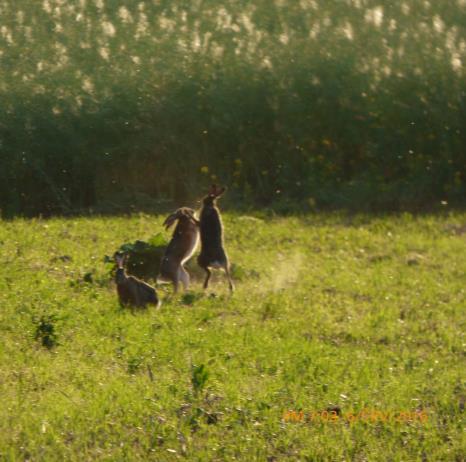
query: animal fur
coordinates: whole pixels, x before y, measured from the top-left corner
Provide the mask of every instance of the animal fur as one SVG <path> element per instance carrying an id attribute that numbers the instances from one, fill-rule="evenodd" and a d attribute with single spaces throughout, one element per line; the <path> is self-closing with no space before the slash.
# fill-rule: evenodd
<path id="1" fill-rule="evenodd" d="M 152 304 L 160 307 L 160 302 L 154 288 L 148 284 L 132 276 L 127 275 L 124 268 L 125 256 L 116 255 L 115 259 L 118 267 L 116 271 L 115 278 L 119 300 L 121 305 L 128 305 L 136 307 L 146 307 L 147 304 Z"/>
<path id="2" fill-rule="evenodd" d="M 182 283 L 184 290 L 188 290 L 190 279 L 189 274 L 183 266 L 192 256 L 196 249 L 199 239 L 199 235 L 198 222 L 194 215 L 194 210 L 184 207 L 177 210 L 166 219 L 163 225 L 168 229 L 177 221 L 177 224 L 174 231 L 161 262 L 160 273 L 159 277 L 157 278 L 158 282 L 172 282 L 174 287 L 174 292 L 178 292 L 179 283 Z"/>
<path id="3" fill-rule="evenodd" d="M 233 282 L 230 275 L 230 269 L 228 257 L 224 249 L 223 238 L 223 225 L 221 219 L 220 212 L 216 205 L 216 201 L 224 192 L 226 188 L 220 188 L 213 184 L 208 193 L 203 199 L 203 206 L 200 215 L 200 228 L 201 250 L 197 260 L 199 266 L 205 270 L 206 274 L 206 278 L 204 282 L 204 290 L 208 287 L 209 280 L 211 276 L 210 268 L 220 268 L 224 270 L 228 280 L 230 291 L 233 292 L 234 288 Z"/>

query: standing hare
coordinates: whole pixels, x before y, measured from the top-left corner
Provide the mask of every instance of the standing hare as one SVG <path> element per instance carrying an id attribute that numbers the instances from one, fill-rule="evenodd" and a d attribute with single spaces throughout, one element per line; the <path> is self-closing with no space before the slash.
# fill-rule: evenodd
<path id="1" fill-rule="evenodd" d="M 208 283 L 211 276 L 210 268 L 220 268 L 224 270 L 228 279 L 230 291 L 233 292 L 234 288 L 230 273 L 229 262 L 223 246 L 223 228 L 219 210 L 216 206 L 216 200 L 225 192 L 226 188 L 218 188 L 215 184 L 210 187 L 208 194 L 203 199 L 203 206 L 200 215 L 200 227 L 201 251 L 197 261 L 199 266 L 205 270 L 207 274 L 204 284 L 204 289 L 208 288 Z"/>
<path id="2" fill-rule="evenodd" d="M 178 221 L 170 241 L 167 247 L 161 263 L 160 272 L 157 282 L 172 282 L 174 286 L 174 292 L 177 293 L 180 280 L 183 285 L 184 290 L 188 289 L 190 279 L 189 274 L 184 267 L 184 263 L 190 259 L 194 252 L 197 246 L 199 238 L 198 222 L 194 216 L 194 210 L 182 206 L 167 218 L 163 224 L 167 230 L 177 221 Z"/>
<path id="3" fill-rule="evenodd" d="M 124 268 L 124 264 L 127 256 L 115 254 L 115 260 L 118 266 L 116 271 L 115 278 L 119 300 L 121 305 L 129 305 L 137 307 L 144 307 L 148 304 L 153 304 L 160 307 L 160 302 L 157 296 L 155 289 L 148 284 L 132 276 L 127 275 Z"/>

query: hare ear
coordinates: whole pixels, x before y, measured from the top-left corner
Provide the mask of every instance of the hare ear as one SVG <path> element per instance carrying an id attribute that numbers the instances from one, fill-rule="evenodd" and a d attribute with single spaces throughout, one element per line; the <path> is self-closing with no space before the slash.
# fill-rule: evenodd
<path id="1" fill-rule="evenodd" d="M 178 211 L 174 213 L 173 213 L 166 218 L 163 224 L 164 227 L 165 225 L 165 229 L 168 230 L 178 218 Z"/>
<path id="2" fill-rule="evenodd" d="M 184 208 L 179 209 L 180 214 L 187 217 L 191 217 L 193 213 L 194 212 L 190 209 L 186 207 L 182 207 Z"/>
<path id="3" fill-rule="evenodd" d="M 120 254 L 117 251 L 114 255 L 114 258 L 116 263 L 119 268 L 123 267 L 124 262 L 125 260 L 125 256 Z"/>
<path id="4" fill-rule="evenodd" d="M 226 187 L 219 187 L 217 188 L 216 186 L 214 194 L 216 197 L 220 197 L 226 190 Z"/>
<path id="5" fill-rule="evenodd" d="M 215 194 L 217 190 L 217 186 L 216 184 L 212 184 L 209 189 L 208 194 L 211 195 L 215 195 Z"/>
<path id="6" fill-rule="evenodd" d="M 195 214 L 194 210 L 192 210 L 188 208 L 184 208 L 182 212 L 184 216 L 188 218 L 195 224 L 199 223 L 198 222 L 198 221 L 194 215 Z"/>

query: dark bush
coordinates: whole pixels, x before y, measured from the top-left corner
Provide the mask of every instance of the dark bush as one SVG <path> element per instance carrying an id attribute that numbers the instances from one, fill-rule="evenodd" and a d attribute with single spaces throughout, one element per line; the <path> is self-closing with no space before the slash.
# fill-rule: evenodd
<path id="1" fill-rule="evenodd" d="M 309 206 L 377 209 L 417 207 L 443 200 L 464 201 L 466 172 L 466 74 L 465 8 L 461 2 L 431 2 L 408 0 L 402 3 L 370 0 L 364 2 L 290 1 L 172 2 L 165 0 L 158 2 L 136 2 L 124 7 L 106 1 L 100 9 L 94 3 L 48 8 L 41 2 L 15 2 L 2 7 L 0 99 L 2 108 L 0 116 L 0 205 L 3 215 L 67 213 L 107 206 L 121 212 L 118 198 L 126 198 L 128 212 L 141 206 L 154 207 L 166 200 L 185 202 L 198 199 L 206 185 L 215 180 L 228 184 L 236 203 L 269 204 L 278 200 L 283 211 Z"/>

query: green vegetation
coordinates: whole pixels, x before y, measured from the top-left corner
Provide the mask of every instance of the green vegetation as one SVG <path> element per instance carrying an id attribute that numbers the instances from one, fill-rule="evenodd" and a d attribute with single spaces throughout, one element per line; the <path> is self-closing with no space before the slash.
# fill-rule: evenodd
<path id="1" fill-rule="evenodd" d="M 230 186 L 238 202 L 278 203 L 283 210 L 331 206 L 373 209 L 421 206 L 435 201 L 464 199 L 466 178 L 466 72 L 466 4 L 464 0 L 439 1 L 427 0 L 386 1 L 380 0 L 229 0 L 127 1 L 101 0 L 0 0 L 0 107 L 0 205 L 3 215 L 65 212 L 97 206 L 105 210 L 170 200 L 184 201 L 197 198 L 198 190 L 216 178 Z"/>
<path id="2" fill-rule="evenodd" d="M 203 295 L 201 278 L 195 279 L 189 294 L 173 296 L 168 286 L 157 288 L 164 301 L 160 310 L 135 311 L 120 309 L 111 276 L 112 265 L 104 260 L 123 244 L 139 239 L 147 242 L 160 231 L 163 217 L 140 214 L 127 218 L 91 218 L 0 221 L 0 397 L 0 459 L 9 461 L 158 460 L 248 460 L 461 461 L 465 454 L 463 418 L 465 400 L 464 375 L 465 289 L 465 214 L 416 217 L 407 214 L 383 217 L 312 214 L 287 218 L 225 214 L 226 247 L 232 260 L 237 291 L 230 297 L 225 279 L 218 273 L 210 290 Z M 344 414 L 368 409 L 399 412 L 426 411 L 428 422 L 285 422 L 282 417 L 287 410 L 310 412 L 338 406 Z"/>

